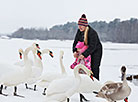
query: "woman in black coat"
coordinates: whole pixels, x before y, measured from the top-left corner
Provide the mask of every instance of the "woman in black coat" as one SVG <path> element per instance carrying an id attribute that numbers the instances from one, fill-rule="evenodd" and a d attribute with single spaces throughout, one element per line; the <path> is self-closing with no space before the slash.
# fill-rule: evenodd
<path id="1" fill-rule="evenodd" d="M 101 62 L 102 54 L 102 46 L 97 33 L 94 29 L 89 26 L 85 15 L 84 13 L 79 20 L 78 23 L 78 28 L 79 28 L 75 37 L 75 39 L 73 45 L 73 54 L 76 59 L 77 56 L 79 59 L 83 59 L 85 56 L 85 58 L 89 56 L 90 54 L 91 56 L 91 69 L 94 74 L 94 77 L 99 80 L 99 67 Z M 77 51 L 77 49 L 75 47 L 78 42 L 79 41 L 83 42 L 89 47 L 79 56 L 78 57 Z"/>
<path id="2" fill-rule="evenodd" d="M 94 77 L 99 80 L 99 67 L 101 62 L 102 54 L 102 45 L 100 41 L 97 33 L 94 29 L 89 26 L 85 15 L 84 13 L 79 20 L 78 23 L 78 28 L 79 28 L 75 37 L 75 39 L 73 45 L 73 54 L 75 58 L 81 59 L 86 58 L 90 55 L 91 55 L 91 69 L 94 74 Z M 89 47 L 82 53 L 82 54 L 78 56 L 77 48 L 75 48 L 77 43 L 79 42 L 77 41 L 85 42 L 83 43 Z M 87 100 L 80 92 L 80 102 L 84 102 L 82 100 L 88 101 Z"/>

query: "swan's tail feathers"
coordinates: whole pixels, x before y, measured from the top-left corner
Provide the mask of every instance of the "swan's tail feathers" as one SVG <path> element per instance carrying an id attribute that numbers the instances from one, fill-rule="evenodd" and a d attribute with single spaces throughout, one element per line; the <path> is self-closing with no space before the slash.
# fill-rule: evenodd
<path id="1" fill-rule="evenodd" d="M 87 102 L 89 102 L 89 100 L 88 100 L 84 97 L 85 96 L 80 93 L 80 102 L 83 102 L 83 100 Z"/>
<path id="2" fill-rule="evenodd" d="M 94 91 L 93 92 L 94 94 L 98 94 L 98 92 Z"/>

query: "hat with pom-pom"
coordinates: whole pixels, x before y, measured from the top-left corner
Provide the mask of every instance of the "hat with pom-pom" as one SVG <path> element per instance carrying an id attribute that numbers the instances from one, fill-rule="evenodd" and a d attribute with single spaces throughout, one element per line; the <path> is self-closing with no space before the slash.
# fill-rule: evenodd
<path id="1" fill-rule="evenodd" d="M 78 25 L 87 26 L 88 26 L 88 22 L 86 18 L 86 15 L 84 13 L 79 20 L 78 23 Z"/>

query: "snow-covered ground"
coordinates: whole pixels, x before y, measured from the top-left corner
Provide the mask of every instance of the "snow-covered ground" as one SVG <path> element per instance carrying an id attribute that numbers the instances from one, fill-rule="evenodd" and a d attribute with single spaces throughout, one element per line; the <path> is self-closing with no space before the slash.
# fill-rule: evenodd
<path id="1" fill-rule="evenodd" d="M 33 40 L 13 39 L 0 39 L 0 63 L 3 63 L 12 64 L 16 62 L 20 61 L 18 51 L 19 47 L 24 49 L 29 46 L 34 42 L 40 43 L 39 44 L 42 50 L 43 49 L 47 48 L 51 49 L 54 53 L 54 59 L 47 55 L 44 55 L 42 60 L 44 67 L 43 74 L 47 72 L 60 72 L 59 57 L 60 50 L 64 50 L 64 57 L 63 62 L 68 73 L 69 74 L 73 74 L 73 71 L 69 68 L 70 64 L 72 64 L 75 59 L 73 58 L 72 49 L 72 45 L 73 41 L 69 41 L 49 40 L 47 41 Z M 100 69 L 100 77 L 101 83 L 105 83 L 104 82 L 109 80 L 116 81 L 120 81 L 120 69 L 123 64 L 127 67 L 127 74 L 138 74 L 138 61 L 137 63 L 138 57 L 138 44 L 131 44 L 103 43 L 103 48 L 104 48 L 103 52 L 103 56 Z M 23 84 L 18 86 L 18 93 L 26 97 L 22 98 L 16 97 L 12 95 L 13 91 L 13 87 L 8 87 L 7 90 L 2 91 L 9 94 L 7 97 L 0 95 L 0 102 L 44 102 L 45 98 L 42 94 L 43 89 L 39 87 L 37 87 L 37 91 L 27 90 L 26 90 L 24 85 Z M 136 86 L 132 83 L 128 82 L 132 89 L 132 93 L 129 97 L 129 102 L 137 102 L 138 98 L 137 96 L 138 92 L 138 86 Z M 90 93 L 92 94 L 84 94 L 87 98 L 91 100 L 91 102 L 106 102 L 104 99 L 96 98 L 94 94 Z M 76 92 L 71 98 L 71 102 L 79 102 L 79 96 Z M 11 68 L 6 69 L 1 66 L 0 66 L 0 76 L 10 70 L 14 70 Z M 31 53 L 29 53 L 30 59 L 31 57 L 33 58 Z M 124 100 L 120 101 L 118 102 L 124 102 L 122 101 Z"/>

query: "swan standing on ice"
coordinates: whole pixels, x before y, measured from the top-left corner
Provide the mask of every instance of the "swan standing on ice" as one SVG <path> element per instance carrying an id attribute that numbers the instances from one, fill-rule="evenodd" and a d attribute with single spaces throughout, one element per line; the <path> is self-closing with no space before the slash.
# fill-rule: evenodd
<path id="1" fill-rule="evenodd" d="M 86 74 L 92 78 L 93 78 L 92 75 L 93 74 L 92 71 L 91 71 L 83 65 L 81 64 L 77 64 L 79 65 L 75 66 L 74 71 L 74 76 L 67 76 L 63 78 L 52 81 L 48 87 L 46 93 L 46 102 L 48 102 L 52 100 L 54 100 L 62 102 L 67 100 L 67 102 L 69 102 L 69 98 L 75 93 L 77 92 L 81 82 L 82 81 L 79 73 L 79 70 L 83 70 Z"/>
<path id="2" fill-rule="evenodd" d="M 6 95 L 2 93 L 3 85 L 8 86 L 14 86 L 14 91 L 13 95 L 16 96 L 20 96 L 18 95 L 17 94 L 17 85 L 18 85 L 25 82 L 30 76 L 32 70 L 30 62 L 27 55 L 31 49 L 33 49 L 32 45 L 31 47 L 27 48 L 25 51 L 25 52 L 22 51 L 24 50 L 19 49 L 21 50 L 18 52 L 23 53 L 25 54 L 24 55 L 25 63 L 24 68 L 21 72 L 21 70 L 17 70 L 13 72 L 9 73 L 5 73 L 2 77 L 1 75 L 0 82 L 1 85 L 0 90 L 0 94 L 4 95 Z M 36 50 L 39 50 L 37 49 L 39 48 L 35 47 Z"/>
<path id="3" fill-rule="evenodd" d="M 40 58 L 36 58 L 35 51 L 35 49 L 32 50 L 34 57 L 34 65 L 32 67 L 32 71 L 31 76 L 27 81 L 25 85 L 26 85 L 26 90 L 27 89 L 31 89 L 33 88 L 29 88 L 27 85 L 28 84 L 32 84 L 36 83 L 37 80 L 38 82 L 40 75 L 41 77 L 41 75 L 43 71 L 43 65 L 41 59 L 42 59 L 41 54 L 50 53 L 49 54 L 52 58 L 53 56 L 52 50 L 51 52 L 49 49 L 46 49 L 42 50 L 42 53 L 38 50 L 37 49 L 38 52 L 37 53 L 39 57 Z M 36 85 L 34 85 L 34 89 L 32 90 L 36 91 Z"/>
<path id="4" fill-rule="evenodd" d="M 43 67 L 40 56 L 38 57 L 40 58 L 36 58 L 36 54 L 35 56 L 36 52 L 36 48 L 39 49 L 40 49 L 39 44 L 35 43 L 33 43 L 31 49 L 32 52 L 34 56 L 34 63 L 33 61 L 28 58 L 28 60 L 30 60 L 30 63 L 32 67 L 32 72 L 29 79 L 28 79 L 26 84 L 25 82 L 26 89 L 33 89 L 29 87 L 28 88 L 27 83 L 31 84 L 35 82 L 36 81 L 36 77 L 41 75 L 38 74 L 40 73 L 41 74 Z M 17 65 L 23 67 L 26 61 L 26 59 L 24 59 L 24 60 L 20 62 L 16 62 L 15 65 Z M 19 51 L 20 57 L 21 60 L 22 58 L 22 54 L 25 54 L 22 52 L 20 53 Z M 34 85 L 34 90 L 33 88 L 34 92 L 36 89 L 36 85 Z M 38 49 L 37 51 L 39 51 Z M 38 52 L 37 53 L 38 55 Z M 27 55 L 28 57 L 28 54 Z"/>
<path id="5" fill-rule="evenodd" d="M 117 100 L 121 100 L 125 99 L 125 102 L 129 102 L 127 101 L 127 97 L 130 95 L 131 91 L 131 88 L 128 86 L 126 78 L 126 67 L 124 66 L 122 66 L 121 71 L 122 77 L 122 81 L 124 82 L 113 83 L 105 84 L 107 85 L 103 86 L 96 96 L 99 97 L 100 97 L 104 98 L 110 102 L 116 102 Z"/>
<path id="6" fill-rule="evenodd" d="M 52 81 L 57 79 L 62 78 L 67 75 L 65 68 L 63 64 L 63 58 L 64 52 L 62 51 L 60 51 L 60 63 L 61 73 L 47 73 L 40 77 L 40 81 L 36 84 L 39 86 L 43 88 L 44 88 L 44 89 L 43 95 L 47 95 L 46 94 L 45 92 L 47 88 Z M 44 53 L 42 50 L 42 55 Z"/>

